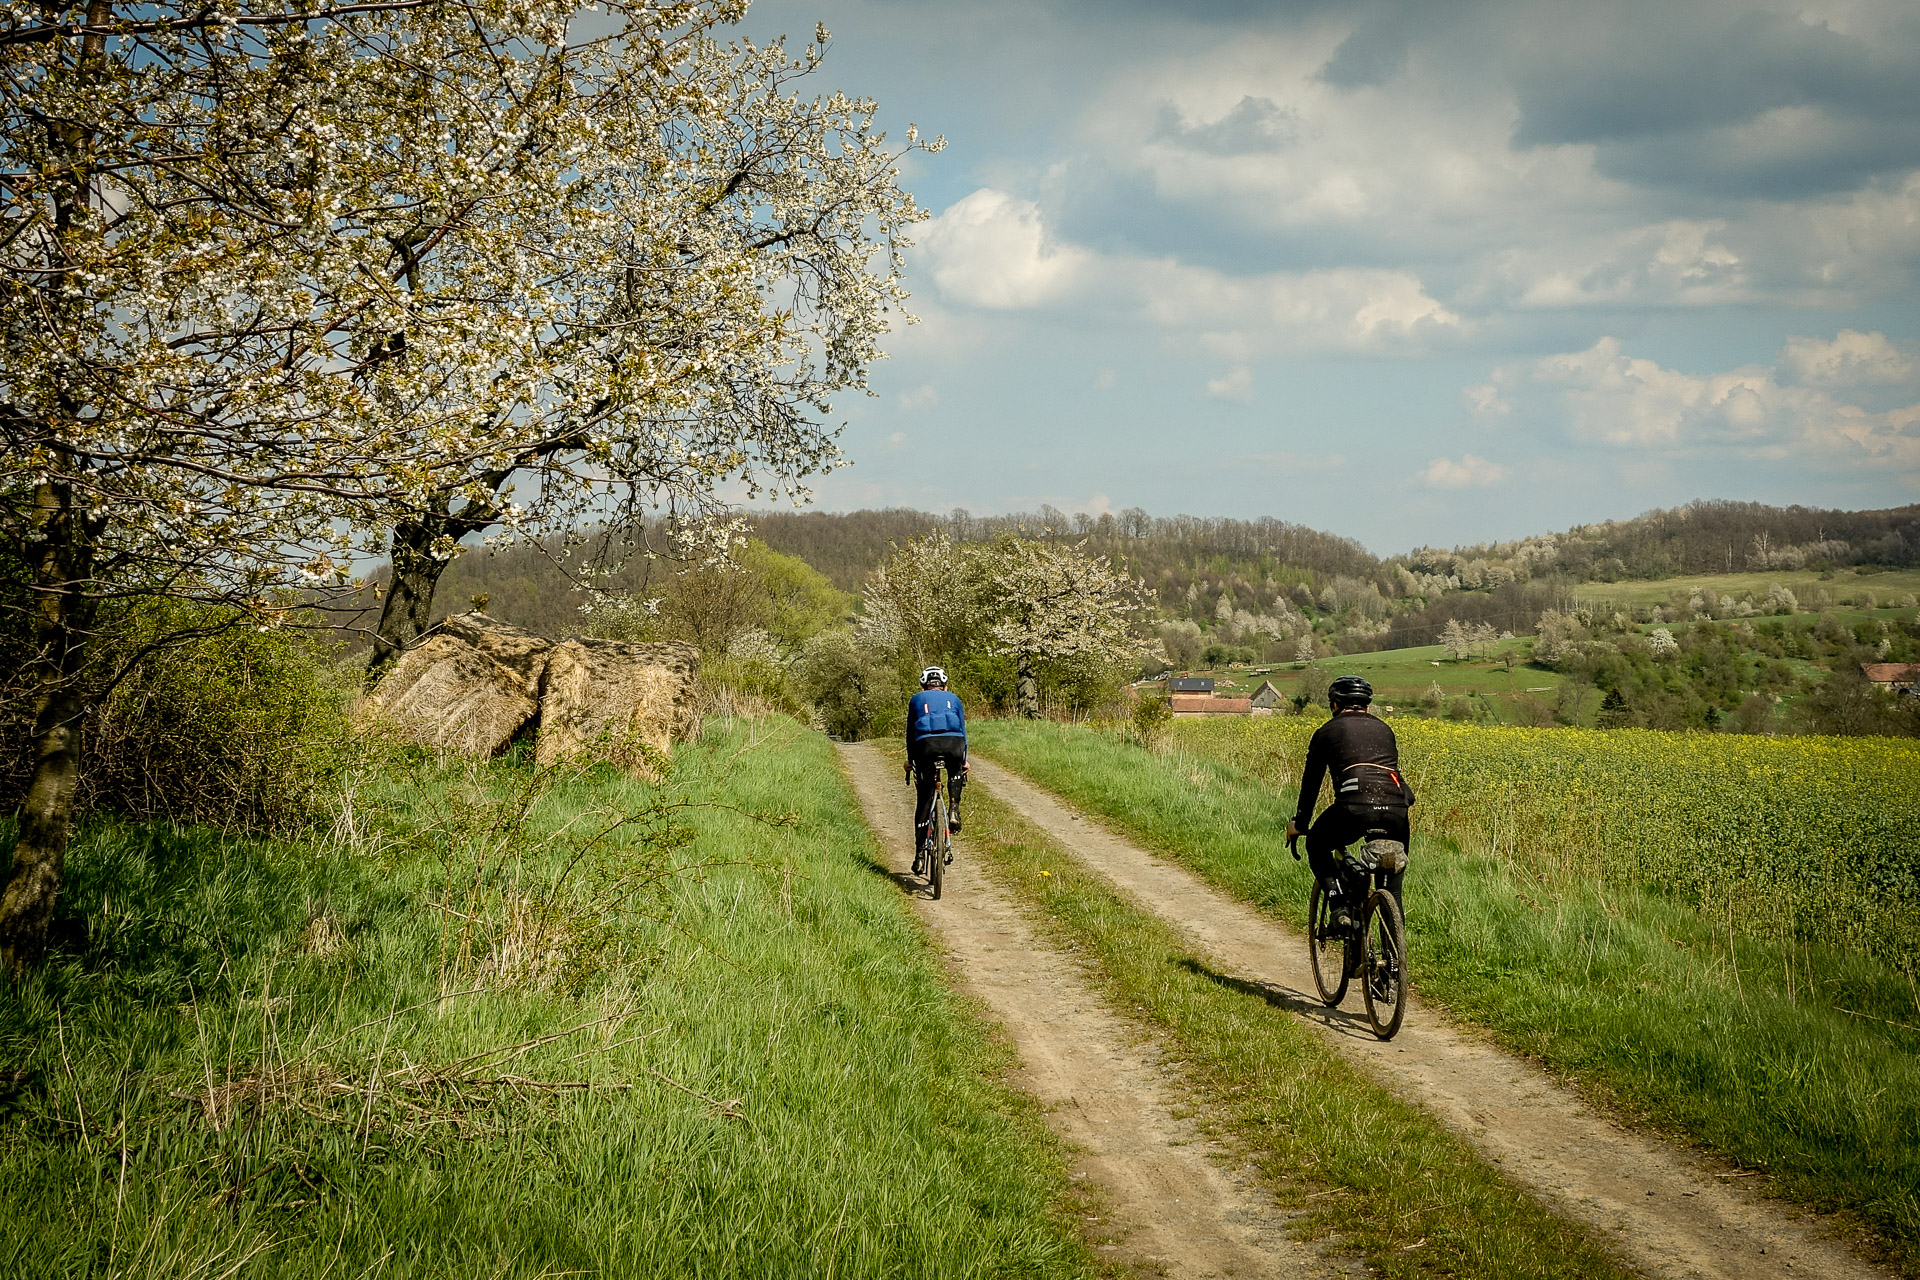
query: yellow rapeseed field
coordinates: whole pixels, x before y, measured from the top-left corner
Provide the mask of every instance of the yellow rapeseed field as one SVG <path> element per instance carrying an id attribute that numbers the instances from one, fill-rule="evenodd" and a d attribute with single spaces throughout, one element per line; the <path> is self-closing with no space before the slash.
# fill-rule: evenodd
<path id="1" fill-rule="evenodd" d="M 1878 954 L 1912 973 L 1920 953 L 1920 744 L 1886 738 L 1768 737 L 1611 730 L 1504 728 L 1409 720 L 1393 722 L 1406 772 L 1420 799 L 1414 811 L 1415 832 L 1441 835 L 1537 880 L 1639 885 L 1676 896 L 1741 933 L 1815 940 Z M 1178 723 L 1172 746 L 1225 762 L 1282 788 L 1294 787 L 1316 718 L 1223 718 Z"/>

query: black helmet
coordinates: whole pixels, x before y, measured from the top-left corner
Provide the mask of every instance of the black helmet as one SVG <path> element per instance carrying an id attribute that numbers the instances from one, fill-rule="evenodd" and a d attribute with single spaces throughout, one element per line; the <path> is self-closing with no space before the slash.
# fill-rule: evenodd
<path id="1" fill-rule="evenodd" d="M 1344 706 L 1367 706 L 1373 698 L 1373 691 L 1368 681 L 1356 675 L 1343 675 L 1333 681 L 1328 690 L 1329 701 L 1335 709 Z"/>

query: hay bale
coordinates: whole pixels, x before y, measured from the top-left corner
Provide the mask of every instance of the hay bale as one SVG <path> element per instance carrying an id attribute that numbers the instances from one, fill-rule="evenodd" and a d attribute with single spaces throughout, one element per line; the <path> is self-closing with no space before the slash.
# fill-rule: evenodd
<path id="1" fill-rule="evenodd" d="M 540 689 L 553 643 L 476 612 L 445 619 L 425 642 L 403 654 L 370 693 L 361 711 L 364 718 L 377 720 L 410 742 L 485 758 L 498 753 L 540 712 Z"/>
<path id="2" fill-rule="evenodd" d="M 656 760 L 667 755 L 674 739 L 691 733 L 700 654 L 692 645 L 678 642 L 634 643 L 582 638 L 554 646 L 548 658 L 542 690 L 540 730 L 536 745 L 536 762 L 546 766 L 590 752 L 636 774 L 652 775 Z"/>

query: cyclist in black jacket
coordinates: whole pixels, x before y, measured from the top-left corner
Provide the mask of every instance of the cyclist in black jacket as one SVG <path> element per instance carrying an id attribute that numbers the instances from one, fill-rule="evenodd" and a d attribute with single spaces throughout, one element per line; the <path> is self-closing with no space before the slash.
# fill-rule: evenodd
<path id="1" fill-rule="evenodd" d="M 1336 679 L 1328 690 L 1334 716 L 1311 736 L 1295 815 L 1288 823 L 1288 839 L 1305 833 L 1311 869 L 1328 894 L 1335 924 L 1348 927 L 1352 916 L 1335 855 L 1358 839 L 1389 839 L 1406 845 L 1410 837 L 1408 811 L 1416 799 L 1400 772 L 1395 735 L 1389 726 L 1368 711 L 1373 689 L 1365 679 L 1350 674 Z M 1331 777 L 1335 800 L 1315 822 L 1311 821 L 1324 778 Z M 1388 886 L 1398 899 L 1401 873 L 1395 874 Z"/>

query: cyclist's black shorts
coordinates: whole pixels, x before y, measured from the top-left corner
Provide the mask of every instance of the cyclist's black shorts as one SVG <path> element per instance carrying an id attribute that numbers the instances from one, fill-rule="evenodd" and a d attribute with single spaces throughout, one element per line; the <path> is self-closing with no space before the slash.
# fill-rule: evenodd
<path id="1" fill-rule="evenodd" d="M 950 776 L 958 777 L 967 762 L 967 739 L 963 734 L 931 735 L 917 740 L 909 745 L 909 757 L 916 772 L 926 771 L 930 774 L 936 758 L 944 759 Z"/>
<path id="2" fill-rule="evenodd" d="M 1336 804 L 1323 811 L 1307 833 L 1306 841 L 1310 865 L 1316 878 L 1322 882 L 1341 873 L 1342 865 L 1334 855 L 1360 839 L 1393 839 L 1405 846 L 1410 843 L 1410 828 L 1407 808 L 1402 806 L 1340 805 Z"/>

